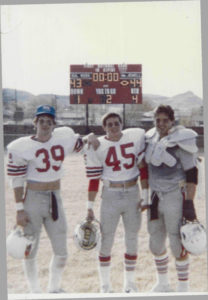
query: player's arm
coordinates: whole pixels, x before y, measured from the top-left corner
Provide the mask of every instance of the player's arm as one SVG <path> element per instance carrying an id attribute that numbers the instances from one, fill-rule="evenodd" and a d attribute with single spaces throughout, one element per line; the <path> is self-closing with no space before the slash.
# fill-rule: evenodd
<path id="1" fill-rule="evenodd" d="M 93 209 L 94 203 L 99 187 L 99 183 L 100 179 L 103 169 L 102 164 L 98 158 L 95 151 L 94 150 L 89 148 L 88 149 L 84 148 L 85 152 L 84 156 L 86 172 L 86 176 L 89 180 L 88 185 L 88 190 L 87 211 L 87 219 L 92 220 L 94 219 L 94 213 Z"/>
<path id="2" fill-rule="evenodd" d="M 96 150 L 97 150 L 98 146 L 99 148 L 100 143 L 98 139 L 94 133 L 91 133 L 86 136 L 82 138 L 83 143 L 88 145 L 88 149 L 92 144 L 93 149 Z"/>
<path id="3" fill-rule="evenodd" d="M 14 197 L 16 205 L 16 221 L 17 225 L 24 226 L 27 224 L 28 220 L 28 216 L 24 209 L 24 185 L 27 166 L 26 162 L 18 157 L 15 153 L 10 152 L 8 153 L 7 174 L 10 180 L 10 184 L 12 188 L 14 193 Z"/>
<path id="4" fill-rule="evenodd" d="M 89 179 L 88 189 L 88 193 L 87 210 L 87 220 L 92 220 L 96 217 L 94 215 L 94 211 L 93 209 L 95 200 L 98 192 L 99 186 L 99 179 L 91 179 L 90 181 Z"/>
<path id="5" fill-rule="evenodd" d="M 57 137 L 64 140 L 64 141 L 67 145 L 68 153 L 74 152 L 77 153 L 83 150 L 83 149 L 86 143 L 88 145 L 88 149 L 92 144 L 94 150 L 98 150 L 96 149 L 98 148 L 100 143 L 94 133 L 91 133 L 83 137 L 82 138 L 79 134 L 75 133 L 73 129 L 69 127 L 59 127 L 61 128 L 57 128 L 53 131 L 56 133 Z"/>
<path id="6" fill-rule="evenodd" d="M 143 159 L 138 166 L 140 173 L 140 182 L 142 190 L 141 191 L 141 198 L 140 205 L 141 211 L 142 211 L 146 210 L 149 206 L 149 192 L 148 175 L 148 167 L 144 159 Z"/>
<path id="7" fill-rule="evenodd" d="M 192 221 L 196 219 L 196 214 L 194 204 L 194 200 L 196 192 L 196 190 L 198 182 L 198 164 L 197 153 L 194 153 L 194 154 L 179 148 L 179 153 L 178 151 L 180 161 L 182 165 L 185 175 L 185 191 L 184 195 L 185 195 L 183 203 L 183 218 L 184 218 L 189 221 Z"/>
<path id="8" fill-rule="evenodd" d="M 93 149 L 96 150 L 97 150 L 100 144 L 100 143 L 98 139 L 95 135 L 94 133 L 91 133 L 86 136 L 82 137 L 78 137 L 76 141 L 76 143 L 73 151 L 75 152 L 79 152 L 84 149 L 83 148 L 85 145 L 86 143 L 87 145 L 88 150 L 92 144 Z"/>
<path id="9" fill-rule="evenodd" d="M 186 220 L 191 221 L 195 220 L 197 218 L 194 205 L 194 200 L 196 192 L 196 190 L 198 182 L 198 170 L 197 166 L 192 168 L 185 171 L 186 181 L 186 187 L 185 200 L 183 204 L 183 216 Z"/>
<path id="10" fill-rule="evenodd" d="M 16 204 L 16 224 L 21 226 L 25 226 L 28 222 L 29 221 L 28 216 L 24 209 L 24 187 L 22 186 L 18 187 L 16 187 L 12 190 L 14 191 L 14 196 Z"/>
<path id="11" fill-rule="evenodd" d="M 145 161 L 145 159 L 144 157 L 146 145 L 145 144 L 145 133 L 143 130 L 143 133 L 140 138 L 139 140 L 138 153 L 139 151 L 138 158 L 138 167 L 140 174 L 140 184 L 142 189 L 141 190 L 141 199 L 139 205 L 139 206 L 141 210 L 142 211 L 146 210 L 149 206 L 149 193 L 148 174 L 148 167 Z"/>

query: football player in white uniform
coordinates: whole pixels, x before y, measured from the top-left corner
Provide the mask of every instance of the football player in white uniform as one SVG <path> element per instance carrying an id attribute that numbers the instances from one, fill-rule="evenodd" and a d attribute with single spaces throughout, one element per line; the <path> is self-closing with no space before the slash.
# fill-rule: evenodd
<path id="1" fill-rule="evenodd" d="M 168 235 L 171 250 L 174 257 L 178 279 L 177 288 L 177 292 L 184 292 L 188 291 L 189 279 L 188 281 L 189 260 L 187 251 L 183 248 L 180 237 L 180 228 L 183 219 L 193 222 L 196 218 L 196 214 L 193 201 L 195 196 L 198 170 L 197 167 L 197 153 L 196 138 L 197 134 L 192 129 L 187 129 L 182 126 L 174 124 L 175 120 L 173 109 L 167 105 L 160 105 L 155 112 L 155 127 L 149 130 L 146 134 L 146 144 L 145 159 L 148 166 L 149 185 L 151 190 L 151 204 L 148 210 L 148 229 L 150 236 L 150 249 L 154 256 L 157 272 L 157 282 L 151 291 L 156 292 L 168 292 L 172 291 L 168 278 L 168 255 L 166 247 L 166 238 Z"/>
<path id="2" fill-rule="evenodd" d="M 36 256 L 42 224 L 43 224 L 51 242 L 54 255 L 51 260 L 49 270 L 49 275 L 48 292 L 53 293 L 59 293 L 63 291 L 60 287 L 62 274 L 67 260 L 67 224 L 60 194 L 60 180 L 62 176 L 62 164 L 66 155 L 73 152 L 77 152 L 83 147 L 84 141 L 69 127 L 62 127 L 54 129 L 55 125 L 55 110 L 52 106 L 42 105 L 37 108 L 36 115 L 34 122 L 36 129 L 36 134 L 33 136 L 22 137 L 15 140 L 8 145 L 8 158 L 7 171 L 14 193 L 17 211 L 16 218 L 16 223 L 24 228 L 25 235 L 34 237 L 35 243 L 30 251 L 27 251 L 26 257 L 23 261 L 25 273 L 28 282 L 29 288 L 32 293 L 37 293 L 41 292 L 36 261 Z"/>
<path id="3" fill-rule="evenodd" d="M 124 225 L 125 237 L 124 272 L 124 292 L 138 292 L 135 280 L 135 269 L 137 256 L 138 233 L 141 223 L 141 198 L 146 198 L 148 189 L 146 177 L 146 171 L 142 166 L 142 160 L 144 156 L 145 144 L 145 133 L 143 129 L 127 129 L 122 131 L 122 121 L 120 116 L 115 113 L 109 113 L 103 116 L 102 123 L 106 135 L 98 138 L 100 145 L 96 151 L 88 148 L 85 152 L 86 170 L 89 181 L 88 192 L 87 219 L 92 220 L 95 218 L 93 210 L 93 206 L 98 190 L 100 178 L 103 182 L 102 201 L 100 209 L 101 241 L 99 252 L 99 260 L 100 292 L 112 292 L 112 288 L 110 278 L 111 254 L 115 233 L 120 218 L 121 216 Z M 141 178 L 142 192 L 138 186 L 138 180 L 139 174 Z M 140 163 L 140 170 L 138 166 Z"/>

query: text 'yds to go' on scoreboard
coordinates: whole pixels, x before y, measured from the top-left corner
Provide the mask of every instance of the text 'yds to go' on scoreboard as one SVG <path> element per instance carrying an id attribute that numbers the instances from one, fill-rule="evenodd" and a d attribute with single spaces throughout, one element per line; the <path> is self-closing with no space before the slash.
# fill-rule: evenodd
<path id="1" fill-rule="evenodd" d="M 142 64 L 116 64 L 114 65 L 70 65 L 70 104 L 134 104 L 142 104 Z"/>

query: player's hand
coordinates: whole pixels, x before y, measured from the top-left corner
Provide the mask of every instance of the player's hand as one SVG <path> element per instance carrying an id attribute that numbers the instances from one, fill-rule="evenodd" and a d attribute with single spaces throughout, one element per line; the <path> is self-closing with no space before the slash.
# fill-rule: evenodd
<path id="1" fill-rule="evenodd" d="M 196 214 L 193 200 L 185 200 L 183 206 L 183 217 L 188 221 L 193 221 L 197 219 L 197 218 Z"/>
<path id="2" fill-rule="evenodd" d="M 19 210 L 18 212 L 17 210 L 16 221 L 17 225 L 24 226 L 22 227 L 26 226 L 29 221 L 29 219 L 28 214 L 24 211 L 26 210 Z"/>
<path id="3" fill-rule="evenodd" d="M 95 135 L 94 133 L 90 133 L 87 137 L 88 150 L 91 144 L 93 148 L 95 150 L 97 150 L 100 144 L 99 140 L 98 139 Z"/>
<path id="4" fill-rule="evenodd" d="M 141 199 L 138 204 L 138 209 L 142 212 L 146 210 L 150 207 L 150 205 L 146 203 L 145 202 L 143 199 Z"/>
<path id="5" fill-rule="evenodd" d="M 138 209 L 142 212 L 149 208 L 150 204 L 149 197 L 149 189 L 145 188 L 141 190 L 141 196 L 140 200 L 138 204 Z"/>
<path id="6" fill-rule="evenodd" d="M 95 218 L 94 211 L 92 209 L 88 209 L 87 218 L 86 216 L 87 221 L 93 221 Z"/>

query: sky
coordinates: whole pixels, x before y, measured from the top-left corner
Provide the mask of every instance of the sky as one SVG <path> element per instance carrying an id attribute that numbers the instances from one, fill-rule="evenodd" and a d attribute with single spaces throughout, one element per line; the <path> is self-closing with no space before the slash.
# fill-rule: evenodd
<path id="1" fill-rule="evenodd" d="M 102 3 L 60 4 L 20 5 L 3 6 L 1 12 L 2 22 L 1 26 L 2 66 L 2 82 L 3 88 L 11 88 L 28 91 L 36 95 L 43 93 L 65 95 L 69 95 L 69 64 L 142 64 L 143 93 L 161 95 L 170 97 L 184 92 L 191 91 L 202 98 L 202 73 L 200 1 L 194 1 L 174 1 Z"/>

